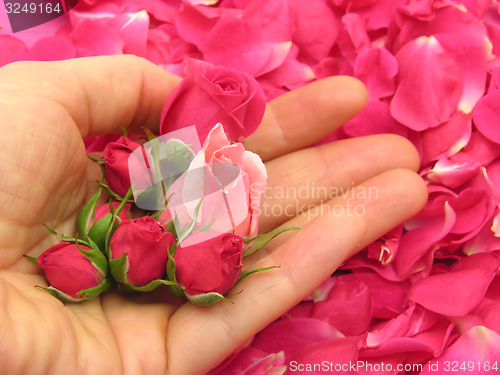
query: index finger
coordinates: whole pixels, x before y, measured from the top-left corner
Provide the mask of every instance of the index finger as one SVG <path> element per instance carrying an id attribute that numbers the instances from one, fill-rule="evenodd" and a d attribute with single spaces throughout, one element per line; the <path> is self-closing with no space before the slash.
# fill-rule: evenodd
<path id="1" fill-rule="evenodd" d="M 162 106 L 169 93 L 177 86 L 181 79 L 144 59 L 133 55 L 119 55 L 82 58 L 52 62 L 19 62 L 6 65 L 0 69 L 0 92 L 9 92 L 9 102 L 12 103 L 16 96 L 15 91 L 20 92 L 18 106 L 36 113 L 48 109 L 39 105 L 39 101 L 26 101 L 26 93 L 60 105 L 71 117 L 78 127 L 82 137 L 102 135 L 119 131 L 123 127 L 138 131 L 142 125 L 154 130 L 158 129 Z"/>
<path id="2" fill-rule="evenodd" d="M 263 160 L 267 161 L 288 153 L 307 147 L 319 141 L 356 115 L 365 105 L 368 99 L 368 93 L 364 85 L 356 79 L 348 76 L 334 76 L 317 81 L 278 97 L 268 103 L 262 122 L 257 131 L 245 140 L 245 148 L 260 155 Z"/>

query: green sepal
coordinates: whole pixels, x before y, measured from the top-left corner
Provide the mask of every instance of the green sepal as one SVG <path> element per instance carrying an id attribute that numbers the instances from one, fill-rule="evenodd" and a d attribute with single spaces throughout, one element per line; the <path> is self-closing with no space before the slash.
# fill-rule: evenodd
<path id="1" fill-rule="evenodd" d="M 49 227 L 45 224 L 43 224 L 44 226 L 49 232 L 57 237 L 62 241 L 67 242 L 72 242 L 72 243 L 76 242 L 76 239 L 74 237 L 62 236 L 58 234 L 55 230 Z M 85 245 L 90 247 L 90 245 L 87 241 L 80 239 L 77 240 Z"/>
<path id="2" fill-rule="evenodd" d="M 189 294 L 185 292 L 185 295 L 190 302 L 196 305 L 203 306 L 209 306 L 214 304 L 222 300 L 232 303 L 234 303 L 234 302 L 226 298 L 222 295 L 218 293 L 214 292 L 210 292 L 196 295 L 189 295 Z"/>
<path id="3" fill-rule="evenodd" d="M 113 277 L 118 283 L 123 284 L 129 284 L 127 276 L 128 269 L 128 265 L 127 254 L 125 254 L 118 258 L 114 259 L 110 259 L 108 264 L 110 272 Z"/>
<path id="4" fill-rule="evenodd" d="M 158 279 L 151 281 L 148 285 L 139 287 L 131 284 L 126 284 L 130 289 L 134 291 L 145 292 L 151 291 L 155 289 L 161 285 L 175 286 L 178 288 L 183 288 L 183 287 L 171 281 L 162 279 Z"/>
<path id="5" fill-rule="evenodd" d="M 129 137 L 128 138 L 128 133 L 126 129 L 122 126 L 121 129 L 123 136 L 128 139 Z"/>
<path id="6" fill-rule="evenodd" d="M 82 209 L 79 210 L 76 223 L 76 230 L 78 233 L 78 237 L 85 240 L 89 231 L 89 225 L 90 219 L 94 213 L 97 201 L 100 196 L 102 189 L 103 188 L 99 187 L 95 194 L 91 198 L 85 205 Z"/>
<path id="7" fill-rule="evenodd" d="M 173 219 L 171 219 L 171 220 L 164 224 L 168 232 L 172 233 L 174 236 L 174 238 L 177 238 L 177 235 Z"/>
<path id="8" fill-rule="evenodd" d="M 243 256 L 244 257 L 248 256 L 263 248 L 267 243 L 280 234 L 286 231 L 293 230 L 298 230 L 301 228 L 293 227 L 289 227 L 285 228 L 279 228 L 268 233 L 263 234 L 253 238 L 245 240 L 246 244 L 253 242 L 251 246 L 244 251 Z"/>
<path id="9" fill-rule="evenodd" d="M 120 224 L 121 220 L 118 215 L 119 215 L 127 202 L 131 194 L 132 196 L 132 186 L 127 192 L 127 194 L 122 198 L 120 203 L 116 210 L 112 206 L 111 202 L 109 203 L 110 207 L 110 213 L 99 220 L 105 219 L 104 218 L 109 215 L 112 215 L 112 220 L 107 220 L 108 227 L 104 231 L 99 233 L 100 247 L 109 260 L 112 258 L 111 250 L 109 245 L 111 240 L 112 236 Z M 102 224 L 106 224 L 105 220 Z"/>
<path id="10" fill-rule="evenodd" d="M 102 182 L 96 181 L 96 182 L 100 187 L 104 188 L 106 192 L 108 195 L 116 200 L 120 201 L 124 198 L 120 196 L 113 191 L 112 192 L 111 188 Z M 127 203 L 134 203 L 134 200 L 127 200 L 126 204 Z"/>
<path id="11" fill-rule="evenodd" d="M 142 292 L 146 292 L 151 291 L 155 289 L 161 285 L 167 285 L 171 286 L 174 285 L 177 287 L 184 288 L 177 283 L 172 281 L 160 279 L 153 280 L 148 284 L 144 286 L 136 286 L 131 283 L 128 279 L 127 275 L 128 269 L 128 265 L 127 254 L 124 254 L 122 257 L 110 260 L 109 265 L 110 270 L 113 277 L 121 286 L 124 291 L 128 293 L 133 293 L 138 291 Z"/>
<path id="12" fill-rule="evenodd" d="M 108 262 L 102 251 L 99 250 L 99 248 L 91 248 L 91 250 L 82 250 L 77 242 L 76 244 L 81 253 L 105 276 L 107 275 L 108 271 Z"/>
<path id="13" fill-rule="evenodd" d="M 179 244 L 181 242 L 191 233 L 195 226 L 197 221 L 197 217 L 202 203 L 202 199 L 200 199 L 200 201 L 197 205 L 194 212 L 193 219 L 193 220 L 182 229 L 180 234 L 178 240 Z M 177 216 L 175 216 L 174 221 L 176 217 L 177 219 Z"/>
<path id="14" fill-rule="evenodd" d="M 88 238 L 94 241 L 98 248 L 104 253 L 102 254 L 107 254 L 106 249 L 107 251 L 107 242 L 106 240 L 108 236 L 109 230 L 113 220 L 113 214 L 107 214 L 93 224 L 88 233 Z"/>
<path id="15" fill-rule="evenodd" d="M 92 157 L 87 154 L 88 159 L 89 159 L 94 162 L 100 165 L 101 166 L 105 164 L 106 162 L 107 161 L 103 160 L 96 159 Z"/>
<path id="16" fill-rule="evenodd" d="M 270 267 L 253 269 L 245 271 L 243 271 L 235 284 L 235 285 L 239 283 L 241 280 L 250 275 L 254 273 L 255 273 L 272 269 L 279 268 L 281 267 L 279 266 L 272 266 Z"/>
<path id="17" fill-rule="evenodd" d="M 80 291 L 77 296 L 81 296 L 86 300 L 90 300 L 95 298 L 101 294 L 111 289 L 116 287 L 116 283 L 111 276 L 112 275 L 107 275 L 101 283 L 101 284 L 95 287 Z"/>
<path id="18" fill-rule="evenodd" d="M 22 256 L 28 260 L 33 263 L 38 264 L 37 258 L 26 255 Z"/>
<path id="19" fill-rule="evenodd" d="M 76 298 L 76 299 L 66 294 L 51 286 L 47 287 L 43 287 L 37 285 L 36 288 L 42 289 L 48 292 L 62 302 L 80 302 L 85 301 L 85 298 Z"/>
<path id="20" fill-rule="evenodd" d="M 142 128 L 146 134 L 146 137 L 147 135 L 149 141 L 155 140 L 156 138 L 156 137 L 148 128 L 144 127 L 142 127 Z"/>
<path id="21" fill-rule="evenodd" d="M 177 297 L 185 297 L 185 294 L 183 290 L 185 288 L 177 282 L 175 274 L 175 261 L 173 257 L 175 253 L 177 246 L 177 242 L 175 242 L 172 248 L 168 253 L 168 259 L 166 267 L 167 279 L 171 281 L 175 284 L 170 286 L 170 290 L 171 294 Z"/>
<path id="22" fill-rule="evenodd" d="M 38 288 L 43 289 L 47 291 L 62 302 L 70 302 L 74 303 L 93 299 L 112 288 L 116 285 L 114 281 L 111 277 L 106 277 L 98 286 L 84 290 L 80 291 L 77 296 L 77 298 L 74 298 L 55 288 L 51 286 L 47 287 L 35 286 Z"/>

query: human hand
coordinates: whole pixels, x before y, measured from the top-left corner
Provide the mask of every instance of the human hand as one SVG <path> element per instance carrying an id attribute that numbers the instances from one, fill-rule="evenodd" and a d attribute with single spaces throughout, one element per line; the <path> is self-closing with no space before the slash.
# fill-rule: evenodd
<path id="1" fill-rule="evenodd" d="M 302 227 L 300 231 L 286 234 L 269 244 L 267 251 L 245 259 L 256 267 L 278 265 L 282 268 L 249 276 L 234 288 L 245 292 L 233 297 L 234 304 L 221 302 L 209 307 L 172 303 L 164 289 L 132 296 L 113 291 L 91 301 L 65 305 L 35 285 L 47 285 L 39 267 L 23 259 L 23 255 L 38 256 L 56 241 L 41 224 L 45 224 L 66 235 L 73 235 L 77 211 L 92 194 L 94 185 L 88 182 L 99 178 L 99 168 L 87 159 L 82 137 L 118 132 L 121 126 L 139 134 L 141 125 L 157 131 L 163 101 L 179 82 L 179 78 L 142 59 L 132 56 L 114 56 L 45 63 L 24 61 L 0 68 L 0 288 L 0 374 L 153 374 L 188 375 L 204 374 L 316 288 L 347 258 L 420 210 L 427 198 L 426 186 L 415 172 L 419 165 L 418 154 L 407 140 L 391 134 L 345 140 L 313 148 L 308 148 L 355 115 L 367 101 L 367 93 L 360 83 L 349 77 L 334 77 L 316 82 L 269 102 L 262 126 L 244 142 L 247 149 L 259 153 L 266 163 L 269 187 L 262 204 L 270 207 L 271 215 L 261 214 L 261 229 L 266 232 L 280 225 Z M 354 185 L 377 192 L 377 196 L 358 199 L 349 195 L 329 201 L 318 194 L 298 198 L 278 196 L 279 187 L 298 189 L 309 182 L 309 186 L 346 189 Z M 363 205 L 365 215 L 319 215 L 314 209 L 296 217 L 292 209 L 273 216 L 272 207 L 319 205 L 322 199 L 329 205 Z"/>

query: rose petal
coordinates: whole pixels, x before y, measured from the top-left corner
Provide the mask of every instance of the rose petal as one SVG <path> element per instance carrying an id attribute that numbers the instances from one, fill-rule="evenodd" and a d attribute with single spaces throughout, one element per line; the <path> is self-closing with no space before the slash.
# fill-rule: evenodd
<path id="1" fill-rule="evenodd" d="M 473 372 L 466 371 L 467 373 L 482 374 L 489 374 L 492 366 L 496 363 L 500 357 L 500 335 L 497 333 L 483 326 L 477 326 L 460 336 L 458 340 L 444 351 L 440 357 L 433 360 L 425 366 L 421 374 L 426 375 L 434 374 L 433 366 L 442 366 L 446 363 L 474 364 Z M 488 366 L 485 364 L 489 361 Z"/>
<path id="2" fill-rule="evenodd" d="M 361 52 L 358 56 L 354 68 L 354 76 L 363 82 L 366 86 L 369 92 L 370 98 L 375 99 L 391 96 L 395 90 L 395 84 L 394 79 L 398 71 L 398 64 L 396 58 L 388 51 L 384 49 L 371 48 Z"/>
<path id="3" fill-rule="evenodd" d="M 391 104 L 391 114 L 396 120 L 414 130 L 421 131 L 431 127 L 435 127 L 451 118 L 456 109 L 462 94 L 462 78 L 459 66 L 451 56 L 442 48 L 437 39 L 432 37 L 421 37 L 409 43 L 398 52 L 396 57 L 400 66 L 400 72 L 398 76 L 399 84 Z M 430 65 L 434 69 L 427 69 Z"/>
<path id="4" fill-rule="evenodd" d="M 430 276 L 420 280 L 411 286 L 407 294 L 407 298 L 418 303 L 432 311 L 445 315 L 456 316 L 463 316 L 470 312 L 480 301 L 484 295 L 496 272 L 500 263 L 498 258 L 490 254 L 474 254 L 463 259 L 455 264 L 449 272 Z"/>
<path id="5" fill-rule="evenodd" d="M 329 323 L 347 336 L 353 336 L 365 332 L 370 323 L 372 315 L 372 299 L 370 291 L 366 284 L 360 280 L 354 279 L 347 279 L 347 281 L 338 281 L 332 288 L 327 299 L 316 303 L 313 315 L 312 317 Z"/>
<path id="6" fill-rule="evenodd" d="M 256 335 L 251 345 L 256 348 L 268 353 L 272 353 L 284 350 L 287 363 L 294 355 L 312 344 L 334 338 L 338 338 L 343 336 L 339 331 L 326 322 L 320 320 L 309 318 L 298 318 L 294 319 L 286 319 L 273 323 Z"/>

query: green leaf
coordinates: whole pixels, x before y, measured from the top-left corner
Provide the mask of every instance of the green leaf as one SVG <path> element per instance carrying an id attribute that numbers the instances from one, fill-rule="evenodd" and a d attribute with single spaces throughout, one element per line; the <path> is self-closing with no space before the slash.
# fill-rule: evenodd
<path id="1" fill-rule="evenodd" d="M 245 257 L 250 255 L 254 253 L 259 250 L 274 238 L 278 235 L 284 232 L 291 230 L 298 230 L 301 228 L 293 227 L 289 227 L 285 228 L 281 228 L 277 229 L 265 234 L 260 235 L 255 238 L 246 241 L 247 244 L 253 241 L 253 243 L 250 247 L 246 249 L 243 255 Z"/>
<path id="2" fill-rule="evenodd" d="M 95 194 L 91 198 L 85 205 L 82 209 L 80 209 L 78 213 L 76 225 L 76 229 L 80 238 L 85 239 L 87 235 L 89 230 L 88 226 L 89 226 L 90 219 L 94 213 L 97 201 L 100 196 L 102 189 L 103 188 L 99 187 Z"/>
<path id="3" fill-rule="evenodd" d="M 185 292 L 185 294 L 188 300 L 192 303 L 196 305 L 203 306 L 209 306 L 214 304 L 219 301 L 223 300 L 232 303 L 234 302 L 226 298 L 220 294 L 215 292 L 211 292 L 195 295 L 189 295 L 189 294 Z"/>
<path id="4" fill-rule="evenodd" d="M 26 255 L 24 255 L 24 259 L 25 258 L 31 262 L 37 264 L 38 264 L 37 259 L 37 258 Z"/>
<path id="5" fill-rule="evenodd" d="M 254 273 L 255 273 L 272 269 L 279 268 L 281 267 L 279 266 L 272 266 L 270 267 L 253 269 L 245 271 L 243 271 L 235 284 L 235 285 L 239 283 L 241 280 L 250 275 Z"/>
<path id="6" fill-rule="evenodd" d="M 122 125 L 121 130 L 124 137 L 129 138 L 128 135 L 128 133 L 126 129 L 125 129 Z"/>
<path id="7" fill-rule="evenodd" d="M 181 242 L 191 233 L 195 226 L 197 221 L 197 217 L 202 203 L 202 199 L 200 199 L 200 200 L 196 207 L 194 212 L 193 219 L 181 232 L 179 236 L 178 242 L 180 243 Z"/>

